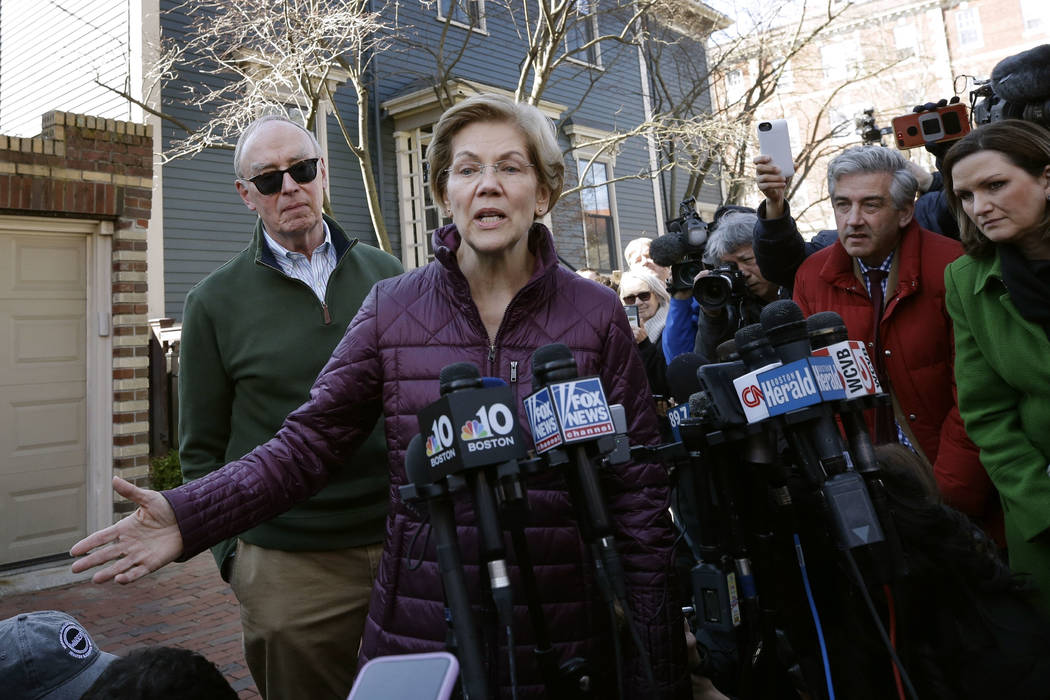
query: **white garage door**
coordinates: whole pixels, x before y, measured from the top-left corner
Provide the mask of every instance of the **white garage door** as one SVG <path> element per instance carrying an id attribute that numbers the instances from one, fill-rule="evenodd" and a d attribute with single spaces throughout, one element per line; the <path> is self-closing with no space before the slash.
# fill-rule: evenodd
<path id="1" fill-rule="evenodd" d="M 0 228 L 0 565 L 60 554 L 86 533 L 86 488 L 88 463 L 86 353 L 88 262 L 88 236 L 41 232 L 25 233 L 5 227 Z"/>

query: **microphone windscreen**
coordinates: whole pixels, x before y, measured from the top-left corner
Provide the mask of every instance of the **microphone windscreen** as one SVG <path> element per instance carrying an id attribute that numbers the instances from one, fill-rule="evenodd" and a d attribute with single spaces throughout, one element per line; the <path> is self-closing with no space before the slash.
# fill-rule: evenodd
<path id="1" fill-rule="evenodd" d="M 504 387 L 508 386 L 507 382 L 500 378 L 496 377 L 485 377 L 481 377 L 481 388 Z"/>
<path id="2" fill-rule="evenodd" d="M 685 249 L 678 236 L 671 234 L 656 237 L 650 244 L 650 256 L 657 265 L 664 267 L 669 267 L 679 262 L 685 254 Z"/>
<path id="3" fill-rule="evenodd" d="M 738 353 L 749 371 L 753 371 L 777 361 L 778 358 L 769 341 L 761 324 L 756 323 L 743 326 L 734 334 L 734 338 Z"/>
<path id="4" fill-rule="evenodd" d="M 691 395 L 688 400 L 689 410 L 690 417 L 699 418 L 707 415 L 712 404 L 712 400 L 706 391 L 700 391 Z"/>
<path id="5" fill-rule="evenodd" d="M 541 347 L 534 351 L 531 360 L 533 379 L 533 390 L 536 391 L 544 387 L 548 382 L 553 380 L 570 379 L 578 376 L 576 363 L 571 351 L 566 345 L 559 343 L 553 343 Z"/>
<path id="6" fill-rule="evenodd" d="M 734 339 L 729 339 L 719 344 L 716 348 L 716 355 L 718 359 L 718 362 L 731 362 L 739 357 L 737 346 Z"/>
<path id="7" fill-rule="evenodd" d="M 667 383 L 671 389 L 672 395 L 677 405 L 681 405 L 687 402 L 692 394 L 700 390 L 701 386 L 696 372 L 703 363 L 703 359 L 698 353 L 688 352 L 677 356 L 668 364 L 666 372 Z"/>
<path id="8" fill-rule="evenodd" d="M 815 349 L 826 347 L 832 344 L 848 340 L 848 332 L 843 320 L 840 315 L 832 311 L 822 311 L 814 314 L 807 319 L 807 328 L 810 338 L 811 346 Z"/>
<path id="9" fill-rule="evenodd" d="M 472 362 L 460 362 L 445 366 L 439 373 L 439 383 L 441 395 L 464 388 L 481 387 L 481 376 L 479 370 Z"/>
<path id="10" fill-rule="evenodd" d="M 421 434 L 415 434 L 411 439 L 406 449 L 405 460 L 405 468 L 407 477 L 410 482 L 419 485 L 425 485 L 431 483 L 429 468 L 426 460 L 425 451 L 423 440 Z"/>
<path id="11" fill-rule="evenodd" d="M 1044 44 L 1004 59 L 997 64 L 991 73 L 991 81 L 994 92 L 1002 99 L 1013 102 L 1042 102 L 1050 93 L 1050 44 Z"/>
<path id="12" fill-rule="evenodd" d="M 809 340 L 804 315 L 800 308 L 791 300 L 785 299 L 771 302 L 762 309 L 760 316 L 761 324 L 771 344 L 775 347 L 787 343 L 805 339 Z"/>

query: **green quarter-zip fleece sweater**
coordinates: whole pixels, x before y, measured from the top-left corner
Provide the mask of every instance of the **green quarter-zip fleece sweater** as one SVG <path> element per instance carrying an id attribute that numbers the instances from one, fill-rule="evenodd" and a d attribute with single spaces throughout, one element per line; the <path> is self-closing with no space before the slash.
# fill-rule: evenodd
<path id="1" fill-rule="evenodd" d="M 263 238 L 261 221 L 257 221 L 250 246 L 189 290 L 185 303 L 180 352 L 179 411 L 180 457 L 185 481 L 196 479 L 237 459 L 274 436 L 287 414 L 307 401 L 311 386 L 375 282 L 403 272 L 397 258 L 347 236 L 334 220 L 325 216 L 338 261 L 330 277 L 323 304 L 306 283 L 284 275 Z M 288 551 L 333 550 L 383 541 L 389 494 L 387 453 L 381 417 L 367 440 L 319 493 L 288 511 L 240 535 L 243 540 L 257 546 Z M 224 579 L 228 579 L 235 540 L 223 541 L 212 550 Z"/>

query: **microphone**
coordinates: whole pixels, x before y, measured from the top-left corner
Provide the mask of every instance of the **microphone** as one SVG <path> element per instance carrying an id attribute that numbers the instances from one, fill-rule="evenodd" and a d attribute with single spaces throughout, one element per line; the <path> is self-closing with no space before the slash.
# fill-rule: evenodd
<path id="1" fill-rule="evenodd" d="M 432 430 L 426 441 L 426 454 L 433 468 L 437 461 L 447 477 L 461 472 L 472 495 L 477 522 L 482 556 L 486 562 L 493 597 L 501 623 L 510 631 L 513 621 L 513 602 L 502 531 L 493 485 L 500 478 L 490 470 L 509 463 L 514 466 L 518 457 L 524 457 L 525 452 L 512 409 L 514 395 L 507 386 L 482 387 L 484 383 L 476 366 L 466 361 L 445 366 L 439 374 L 440 399 L 423 409 L 419 415 L 421 429 L 429 423 Z"/>
<path id="2" fill-rule="evenodd" d="M 906 576 L 909 570 L 892 514 L 874 447 L 863 416 L 861 402 L 871 397 L 884 395 L 863 343 L 849 340 L 844 322 L 837 313 L 828 311 L 814 314 L 806 320 L 815 354 L 821 353 L 834 358 L 851 398 L 843 403 L 839 415 L 857 468 L 867 485 L 872 504 L 884 531 L 886 546 L 886 555 L 876 551 L 876 562 L 879 578 L 885 581 Z"/>
<path id="3" fill-rule="evenodd" d="M 756 423 L 769 418 L 769 409 L 758 381 L 759 374 L 778 367 L 781 363 L 764 332 L 761 324 L 751 324 L 741 328 L 735 333 L 734 338 L 740 357 L 748 371 L 733 381 L 735 392 L 748 424 Z"/>
<path id="4" fill-rule="evenodd" d="M 431 527 L 436 535 L 435 549 L 454 636 L 454 648 L 461 666 L 461 676 L 465 695 L 471 700 L 488 698 L 488 683 L 481 645 L 471 605 L 459 548 L 453 508 L 447 487 L 443 482 L 433 483 L 422 437 L 418 433 L 410 440 L 405 457 L 405 469 L 410 483 L 400 487 L 402 498 L 411 502 L 427 501 Z"/>
<path id="5" fill-rule="evenodd" d="M 862 341 L 849 340 L 844 322 L 838 314 L 832 311 L 825 311 L 814 314 L 807 319 L 807 327 L 814 356 L 831 357 L 835 362 L 836 368 L 843 382 L 847 399 L 851 399 L 882 394 L 882 389 L 875 368 L 869 357 Z"/>
<path id="6" fill-rule="evenodd" d="M 667 412 L 672 434 L 676 442 L 682 440 L 679 427 L 682 421 L 688 419 L 691 415 L 689 405 L 691 395 L 701 389 L 697 374 L 698 369 L 703 363 L 703 358 L 695 352 L 689 352 L 676 356 L 668 365 L 666 374 L 667 382 L 671 389 L 676 406 Z"/>
<path id="7" fill-rule="evenodd" d="M 841 547 L 847 549 L 879 543 L 884 540 L 883 532 L 868 493 L 865 482 L 852 467 L 852 462 L 825 400 L 845 398 L 845 393 L 832 359 L 824 357 L 809 358 L 810 341 L 806 321 L 800 308 L 791 300 L 778 300 L 767 305 L 761 312 L 761 323 L 783 365 L 759 376 L 765 398 L 770 404 L 770 413 L 774 414 L 770 388 L 789 394 L 789 403 L 797 401 L 801 407 L 811 407 L 812 417 L 804 422 L 810 429 L 805 429 L 802 422 L 785 421 L 786 429 L 812 481 L 818 474 L 807 462 L 807 448 L 812 448 L 827 479 L 817 484 L 827 506 Z M 817 388 L 822 384 L 821 374 L 829 386 L 834 384 L 838 391 L 824 392 Z M 805 371 L 806 366 L 812 371 L 809 375 Z M 807 397 L 817 397 L 810 402 Z"/>
<path id="8" fill-rule="evenodd" d="M 1050 44 L 1044 44 L 1003 59 L 994 68 L 991 75 L 991 82 L 994 92 L 1005 101 L 1025 103 L 1043 101 L 1050 93 Z"/>
<path id="9" fill-rule="evenodd" d="M 764 307 L 761 313 L 761 324 L 776 354 L 782 362 L 782 366 L 759 374 L 757 379 L 771 416 L 833 400 L 845 398 L 845 391 L 833 362 L 827 357 L 810 358 L 810 343 L 806 321 L 800 308 L 791 300 L 777 300 Z M 840 473 L 846 470 L 843 440 L 830 416 L 830 411 L 817 408 L 811 434 L 812 442 L 825 473 Z"/>
<path id="10" fill-rule="evenodd" d="M 848 340 L 847 330 L 841 316 L 834 312 L 826 311 L 809 316 L 807 323 L 814 355 L 832 358 L 846 389 L 846 396 L 851 399 L 881 395 L 881 386 L 862 342 Z M 855 401 L 848 401 L 839 413 L 855 463 L 859 471 L 864 473 L 879 471 L 870 435 L 860 409 Z"/>
<path id="11" fill-rule="evenodd" d="M 670 267 L 676 264 L 683 258 L 687 251 L 677 236 L 673 235 L 662 235 L 652 240 L 650 244 L 650 256 L 657 265 L 664 267 Z"/>
<path id="12" fill-rule="evenodd" d="M 599 583 L 616 599 L 620 600 L 622 609 L 649 680 L 655 687 L 646 649 L 642 643 L 627 601 L 626 579 L 621 561 L 615 547 L 614 531 L 598 476 L 592 462 L 592 455 L 610 452 L 615 444 L 615 438 L 602 440 L 607 435 L 615 436 L 616 430 L 599 376 L 579 378 L 575 359 L 567 345 L 558 343 L 540 347 L 533 354 L 531 359 L 534 387 L 542 387 L 526 399 L 526 411 L 533 423 L 528 401 L 533 399 L 533 410 L 537 411 L 547 405 L 551 410 L 548 415 L 570 455 L 566 478 L 572 500 L 577 511 L 581 534 L 597 551 L 595 565 Z"/>

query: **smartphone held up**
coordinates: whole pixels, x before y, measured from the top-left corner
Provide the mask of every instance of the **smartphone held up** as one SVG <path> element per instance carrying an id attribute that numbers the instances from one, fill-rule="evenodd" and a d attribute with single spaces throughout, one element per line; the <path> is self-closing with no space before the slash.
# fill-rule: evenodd
<path id="1" fill-rule="evenodd" d="M 760 154 L 770 156 L 772 164 L 779 168 L 781 175 L 786 178 L 791 177 L 794 173 L 794 168 L 787 123 L 785 119 L 760 121 L 757 126 Z"/>

